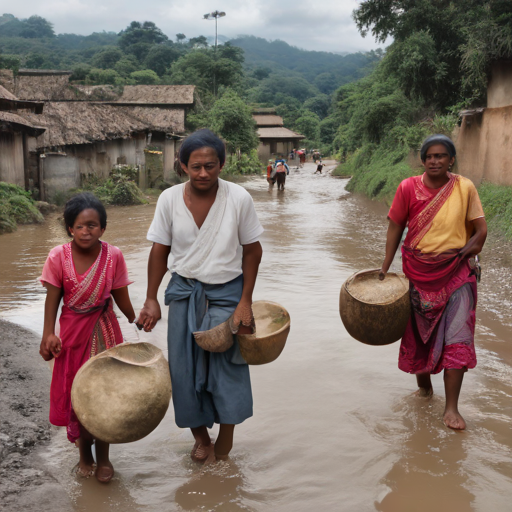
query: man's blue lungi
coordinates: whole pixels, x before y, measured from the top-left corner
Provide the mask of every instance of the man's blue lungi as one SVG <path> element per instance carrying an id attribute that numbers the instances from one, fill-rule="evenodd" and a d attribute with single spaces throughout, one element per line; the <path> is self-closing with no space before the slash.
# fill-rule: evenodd
<path id="1" fill-rule="evenodd" d="M 192 428 L 202 426 L 212 427 L 214 423 L 238 424 L 253 415 L 253 402 L 248 366 L 241 356 L 236 336 L 232 347 L 224 353 L 213 353 L 205 351 L 196 344 L 192 332 L 208 330 L 227 320 L 234 311 L 240 300 L 243 286 L 243 274 L 228 283 L 217 285 L 205 284 L 197 280 L 184 278 L 174 272 L 165 293 L 165 304 L 169 306 L 168 329 L 168 353 L 176 424 L 182 428 Z"/>

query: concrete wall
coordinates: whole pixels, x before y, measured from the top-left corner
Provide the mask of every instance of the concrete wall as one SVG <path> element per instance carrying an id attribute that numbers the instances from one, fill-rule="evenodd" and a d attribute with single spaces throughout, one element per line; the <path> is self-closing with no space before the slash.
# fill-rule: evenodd
<path id="1" fill-rule="evenodd" d="M 175 173 L 174 168 L 174 164 L 176 152 L 176 140 L 166 138 L 163 147 L 163 172 L 165 181 L 170 181 Z"/>
<path id="2" fill-rule="evenodd" d="M 512 105 L 499 108 L 488 108 L 482 113 L 464 117 L 456 142 L 458 166 L 458 172 L 469 178 L 477 185 L 483 180 L 502 185 L 512 186 Z"/>
<path id="3" fill-rule="evenodd" d="M 65 153 L 60 154 L 54 153 L 46 153 L 39 164 L 42 166 L 43 184 L 43 189 L 41 196 L 44 200 L 48 200 L 52 201 L 59 192 L 63 192 L 72 188 L 76 188 L 80 186 L 79 159 Z"/>
<path id="4" fill-rule="evenodd" d="M 23 140 L 23 135 L 21 132 L 14 131 L 10 132 L 0 132 L 0 181 L 8 182 L 24 188 L 25 184 L 24 159 Z"/>
<path id="5" fill-rule="evenodd" d="M 512 61 L 501 61 L 493 63 L 491 70 L 491 76 L 488 84 L 487 93 L 487 104 L 488 108 L 498 108 L 512 105 Z"/>
<path id="6" fill-rule="evenodd" d="M 283 157 L 287 159 L 292 149 L 294 148 L 298 149 L 300 147 L 298 142 L 291 141 L 267 140 L 261 140 L 257 150 L 258 157 L 262 163 L 266 164 L 269 159 L 273 159 L 278 156 Z"/>
<path id="7" fill-rule="evenodd" d="M 146 187 L 144 147 L 146 147 L 146 134 L 140 134 L 129 139 L 123 139 L 70 146 L 64 146 L 62 154 L 52 153 L 46 153 L 46 157 L 42 159 L 43 163 L 42 169 L 44 188 L 42 196 L 51 200 L 56 193 L 65 191 L 80 186 L 82 177 L 91 176 L 102 178 L 107 178 L 114 165 L 121 163 L 140 167 L 139 187 Z"/>

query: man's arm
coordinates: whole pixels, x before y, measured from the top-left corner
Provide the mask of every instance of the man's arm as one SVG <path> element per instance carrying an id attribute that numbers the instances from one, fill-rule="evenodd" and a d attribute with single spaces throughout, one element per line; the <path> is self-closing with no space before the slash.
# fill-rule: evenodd
<path id="1" fill-rule="evenodd" d="M 254 243 L 243 246 L 242 266 L 243 278 L 243 287 L 241 299 L 234 313 L 233 320 L 235 326 L 241 324 L 238 334 L 252 334 L 251 324 L 253 323 L 252 302 L 252 296 L 254 289 L 259 266 L 262 256 L 263 251 L 259 241 Z"/>
<path id="2" fill-rule="evenodd" d="M 157 292 L 162 280 L 168 269 L 167 262 L 171 247 L 156 243 L 153 244 L 148 260 L 148 282 L 146 300 L 137 320 L 137 324 L 142 326 L 146 332 L 151 331 L 161 317 L 161 310 L 157 298 Z"/>

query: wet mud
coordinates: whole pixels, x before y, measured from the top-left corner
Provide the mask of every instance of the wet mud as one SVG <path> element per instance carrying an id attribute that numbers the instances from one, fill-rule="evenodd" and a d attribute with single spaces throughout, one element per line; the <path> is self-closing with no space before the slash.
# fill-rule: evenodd
<path id="1" fill-rule="evenodd" d="M 349 337 L 339 318 L 338 301 L 341 284 L 355 271 L 379 267 L 383 258 L 386 227 L 386 206 L 345 192 L 346 180 L 313 174 L 315 167 L 311 163 L 299 171 L 292 168 L 284 191 L 269 191 L 265 178 L 254 178 L 243 184 L 251 193 L 265 231 L 261 241 L 265 250 L 254 297 L 284 304 L 291 316 L 291 332 L 282 355 L 273 363 L 251 368 L 255 416 L 236 428 L 231 460 L 206 469 L 190 461 L 191 434 L 174 425 L 172 406 L 156 431 L 137 443 L 112 446 L 112 460 L 117 473 L 108 487 L 93 480 L 77 480 L 70 471 L 79 458 L 62 430 L 51 428 L 51 441 L 33 452 L 42 460 L 42 468 L 68 497 L 74 511 L 159 511 L 163 510 L 284 511 L 313 510 L 406 512 L 440 510 L 508 512 L 512 493 L 512 347 L 510 343 L 511 263 L 507 246 L 492 236 L 482 256 L 483 274 L 480 286 L 476 341 L 478 366 L 465 376 L 459 407 L 468 424 L 467 432 L 452 432 L 442 424 L 444 397 L 442 375 L 433 376 L 434 394 L 431 400 L 414 397 L 415 378 L 397 370 L 398 343 L 381 347 L 366 346 Z M 55 215 L 43 226 L 23 226 L 15 233 L 1 236 L 0 295 L 1 317 L 40 334 L 42 329 L 44 294 L 36 281 L 49 249 L 67 239 Z M 140 309 L 145 295 L 147 256 L 150 248 L 144 237 L 154 210 L 154 204 L 137 207 L 108 209 L 109 221 L 104 239 L 122 248 L 134 284 L 129 287 L 133 303 Z M 127 339 L 153 342 L 166 353 L 165 317 L 150 334 L 137 333 L 128 325 L 121 325 Z M 25 510 L 39 510 L 37 490 L 51 484 L 44 482 L 24 489 Z M 19 348 L 25 360 L 38 361 L 38 339 L 35 335 Z M 49 381 L 50 369 L 40 362 L 45 373 Z M 44 433 L 48 427 L 41 419 Z"/>

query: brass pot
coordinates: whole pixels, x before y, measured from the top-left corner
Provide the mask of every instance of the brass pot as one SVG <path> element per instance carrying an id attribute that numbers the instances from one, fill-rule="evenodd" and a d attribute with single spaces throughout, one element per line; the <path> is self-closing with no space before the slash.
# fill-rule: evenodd
<path id="1" fill-rule="evenodd" d="M 368 345 L 386 345 L 395 342 L 403 337 L 411 312 L 409 293 L 409 284 L 406 277 L 392 272 L 388 272 L 384 281 L 378 280 L 379 270 L 363 270 L 354 274 L 345 281 L 341 288 L 339 304 L 341 319 L 348 333 L 357 340 Z"/>
<path id="2" fill-rule="evenodd" d="M 284 348 L 290 329 L 290 316 L 284 307 L 276 303 L 268 301 L 256 301 L 252 305 L 256 327 L 255 334 L 237 336 L 241 354 L 247 363 L 253 365 L 257 365 L 269 363 L 275 360 L 281 353 Z"/>
<path id="3" fill-rule="evenodd" d="M 110 443 L 124 443 L 136 441 L 144 437 L 154 430 L 165 416 L 171 397 L 171 382 L 168 364 L 161 350 L 149 343 L 124 343 L 97 355 L 85 363 L 76 374 L 71 391 L 71 397 L 73 408 L 80 422 L 95 438 Z"/>

